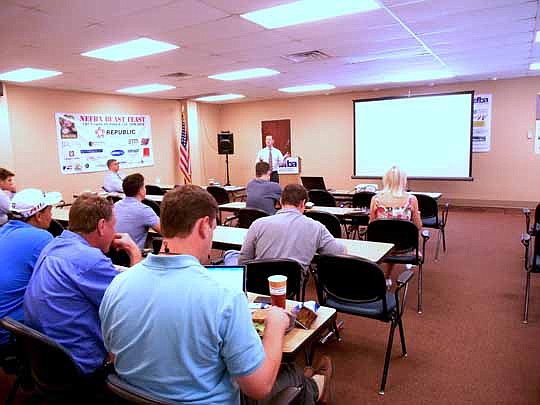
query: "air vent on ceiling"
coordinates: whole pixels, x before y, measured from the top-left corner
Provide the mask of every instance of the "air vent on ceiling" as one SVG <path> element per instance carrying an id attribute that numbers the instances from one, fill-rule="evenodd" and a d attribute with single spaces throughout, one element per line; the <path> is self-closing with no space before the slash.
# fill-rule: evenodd
<path id="1" fill-rule="evenodd" d="M 181 78 L 179 79 L 191 77 L 191 74 L 180 72 L 176 72 L 174 73 L 166 74 L 161 76 L 161 77 L 174 78 Z"/>
<path id="2" fill-rule="evenodd" d="M 285 59 L 291 61 L 295 63 L 300 63 L 314 61 L 318 61 L 325 60 L 331 58 L 331 56 L 319 50 L 312 51 L 302 52 L 286 55 L 282 57 Z"/>

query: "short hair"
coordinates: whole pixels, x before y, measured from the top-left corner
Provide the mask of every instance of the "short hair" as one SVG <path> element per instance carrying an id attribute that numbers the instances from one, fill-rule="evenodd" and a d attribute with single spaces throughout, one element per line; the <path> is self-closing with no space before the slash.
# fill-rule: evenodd
<path id="1" fill-rule="evenodd" d="M 0 168 L 0 180 L 4 181 L 10 177 L 14 177 L 15 175 L 14 173 L 4 168 Z"/>
<path id="2" fill-rule="evenodd" d="M 308 193 L 305 187 L 299 184 L 289 184 L 284 187 L 281 197 L 282 204 L 292 205 L 296 207 L 300 206 L 301 202 L 304 200 L 308 201 Z"/>
<path id="3" fill-rule="evenodd" d="M 107 160 L 106 164 L 109 169 L 110 169 L 112 163 L 117 162 L 117 159 L 111 159 Z"/>
<path id="4" fill-rule="evenodd" d="M 394 196 L 402 196 L 406 190 L 407 176 L 405 172 L 395 165 L 383 176 L 383 193 L 389 193 Z"/>
<path id="5" fill-rule="evenodd" d="M 218 205 L 214 197 L 201 187 L 196 185 L 182 185 L 166 193 L 161 204 L 161 213 L 160 217 L 161 231 L 162 235 L 167 238 L 180 237 L 186 237 L 192 232 L 195 224 L 199 219 L 207 216 L 212 220 L 216 218 L 218 214 Z"/>
<path id="6" fill-rule="evenodd" d="M 255 169 L 256 177 L 260 177 L 266 174 L 270 171 L 270 167 L 268 163 L 263 161 L 260 161 L 256 163 Z"/>
<path id="7" fill-rule="evenodd" d="M 111 201 L 94 193 L 83 193 L 76 199 L 71 207 L 69 214 L 69 230 L 76 233 L 83 234 L 89 234 L 96 230 L 100 219 L 111 220 L 113 213 L 113 205 Z"/>
<path id="8" fill-rule="evenodd" d="M 134 197 L 144 185 L 144 179 L 143 175 L 139 173 L 135 173 L 125 177 L 122 183 L 122 187 L 125 195 L 128 197 Z"/>

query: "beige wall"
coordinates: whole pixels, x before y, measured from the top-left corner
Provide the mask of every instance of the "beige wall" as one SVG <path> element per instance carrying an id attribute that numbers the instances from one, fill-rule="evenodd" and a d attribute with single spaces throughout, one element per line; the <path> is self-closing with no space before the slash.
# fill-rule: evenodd
<path id="1" fill-rule="evenodd" d="M 37 88 L 8 85 L 7 90 L 8 96 L 10 132 L 13 149 L 12 159 L 18 188 L 35 187 L 62 192 L 65 200 L 71 200 L 72 194 L 87 189 L 96 190 L 101 187 L 105 172 L 63 175 L 60 170 L 57 147 L 54 114 L 60 112 L 147 114 L 151 116 L 152 133 L 155 150 L 154 154 L 155 166 L 121 170 L 126 174 L 141 172 L 151 184 L 158 176 L 162 184 L 175 183 L 180 180 L 176 167 L 177 157 L 175 126 L 179 120 L 180 102 L 144 98 L 42 89 Z"/>
<path id="2" fill-rule="evenodd" d="M 327 185 L 337 188 L 348 188 L 363 181 L 350 179 L 353 169 L 353 104 L 351 100 L 408 94 L 409 88 L 392 90 L 351 93 L 325 96 L 310 96 L 279 100 L 230 104 L 200 109 L 200 121 L 211 122 L 215 128 L 232 131 L 235 136 L 235 155 L 230 158 L 232 182 L 236 184 L 245 184 L 252 176 L 254 160 L 260 145 L 261 120 L 291 119 L 291 140 L 293 153 L 302 157 L 302 172 L 307 175 L 324 175 Z M 447 199 L 453 202 L 475 205 L 512 206 L 527 205 L 540 200 L 540 193 L 531 185 L 540 171 L 540 155 L 534 155 L 534 140 L 527 139 L 527 132 L 535 129 L 536 94 L 540 92 L 540 78 L 522 78 L 518 79 L 476 82 L 421 88 L 411 88 L 411 94 L 434 93 L 467 90 L 473 90 L 477 93 L 493 93 L 491 153 L 473 153 L 473 171 L 474 181 L 410 181 L 412 189 L 427 191 L 441 191 Z M 222 166 L 214 161 L 206 166 L 207 176 L 223 179 Z M 206 161 L 216 160 L 215 138 L 203 149 Z M 209 135 L 215 137 L 215 131 Z"/>
<path id="3" fill-rule="evenodd" d="M 0 153 L 0 166 L 10 170 L 14 167 L 13 156 L 13 152 L 11 139 L 9 121 L 8 110 L 7 93 L 5 88 L 4 90 L 3 96 L 0 96 L 0 146 L 1 144 Z M 0 90 L 2 90 L 3 83 L 0 83 Z"/>

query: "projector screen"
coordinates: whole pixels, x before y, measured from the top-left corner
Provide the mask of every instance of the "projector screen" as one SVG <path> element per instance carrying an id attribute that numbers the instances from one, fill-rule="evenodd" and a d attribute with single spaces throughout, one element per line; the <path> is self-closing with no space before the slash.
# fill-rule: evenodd
<path id="1" fill-rule="evenodd" d="M 393 165 L 397 165 L 406 172 L 409 178 L 453 180 L 472 180 L 471 158 L 472 154 L 472 131 L 473 91 L 445 94 L 360 100 L 354 100 L 354 171 L 353 178 L 367 178 L 382 177 Z"/>

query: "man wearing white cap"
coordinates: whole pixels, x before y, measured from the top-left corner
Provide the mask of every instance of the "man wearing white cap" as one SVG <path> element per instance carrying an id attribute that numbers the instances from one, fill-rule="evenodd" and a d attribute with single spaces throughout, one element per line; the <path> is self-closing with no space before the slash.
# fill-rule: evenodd
<path id="1" fill-rule="evenodd" d="M 60 193 L 45 193 L 37 189 L 25 189 L 15 194 L 11 202 L 11 220 L 0 228 L 0 256 L 2 260 L 2 270 L 0 274 L 0 318 L 7 316 L 19 321 L 24 321 L 23 310 L 23 298 L 36 261 L 45 245 L 53 239 L 52 235 L 46 231 L 50 224 L 52 216 L 51 211 L 51 205 L 58 203 L 61 199 Z M 9 354 L 9 333 L 0 328 L 0 350 L 5 355 Z"/>

